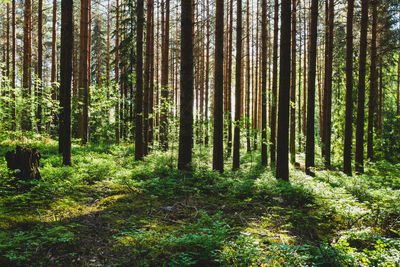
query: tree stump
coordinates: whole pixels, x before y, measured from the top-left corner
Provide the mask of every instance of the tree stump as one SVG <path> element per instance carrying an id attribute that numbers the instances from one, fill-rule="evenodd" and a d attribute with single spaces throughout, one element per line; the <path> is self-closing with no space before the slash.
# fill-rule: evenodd
<path id="1" fill-rule="evenodd" d="M 7 167 L 11 170 L 20 170 L 14 173 L 15 178 L 26 181 L 37 180 L 41 179 L 40 171 L 39 170 L 41 154 L 36 148 L 32 148 L 23 146 L 17 146 L 15 152 L 11 151 L 7 152 L 5 156 L 7 163 Z"/>

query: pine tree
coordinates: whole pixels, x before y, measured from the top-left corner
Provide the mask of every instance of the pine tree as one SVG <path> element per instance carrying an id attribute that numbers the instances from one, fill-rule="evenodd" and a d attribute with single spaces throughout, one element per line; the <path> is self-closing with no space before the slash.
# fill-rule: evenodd
<path id="1" fill-rule="evenodd" d="M 72 64 L 74 39 L 73 22 L 73 0 L 62 0 L 61 7 L 61 46 L 60 69 L 60 104 L 61 108 L 59 137 L 61 149 L 63 156 L 63 165 L 71 165 L 71 92 Z"/>
<path id="2" fill-rule="evenodd" d="M 179 170 L 186 170 L 191 168 L 190 164 L 192 160 L 193 132 L 193 56 L 193 36 L 192 34 L 193 22 L 192 18 L 193 10 L 191 1 L 182 1 L 181 6 L 181 80 L 180 123 L 179 144 L 178 167 Z"/>
<path id="3" fill-rule="evenodd" d="M 214 121 L 213 152 L 213 169 L 218 171 L 223 172 L 224 168 L 223 153 L 223 95 L 224 89 L 223 85 L 224 77 L 223 69 L 224 55 L 223 47 L 224 41 L 224 34 L 223 30 L 224 26 L 224 11 L 223 0 L 216 0 L 216 23 L 215 46 L 215 50 L 214 87 L 214 107 L 213 111 Z"/>

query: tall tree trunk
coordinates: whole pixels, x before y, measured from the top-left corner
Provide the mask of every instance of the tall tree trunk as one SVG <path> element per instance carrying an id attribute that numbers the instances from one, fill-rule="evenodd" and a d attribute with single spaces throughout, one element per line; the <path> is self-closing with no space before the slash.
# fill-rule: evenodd
<path id="1" fill-rule="evenodd" d="M 228 130 L 228 139 L 227 146 L 228 150 L 227 154 L 231 156 L 233 134 L 232 127 L 232 89 L 231 90 L 232 82 L 232 65 L 233 59 L 232 61 L 233 55 L 233 0 L 230 1 L 230 2 L 229 35 L 229 41 L 228 48 L 229 46 L 228 58 L 227 79 L 228 83 L 227 84 L 227 98 Z"/>
<path id="2" fill-rule="evenodd" d="M 59 143 L 64 147 L 61 150 L 63 154 L 63 165 L 71 165 L 71 88 L 72 68 L 73 48 L 74 42 L 73 19 L 73 0 L 62 0 L 61 7 L 61 47 L 60 70 L 60 106 L 61 106 L 59 139 L 63 141 Z"/>
<path id="3" fill-rule="evenodd" d="M 316 69 L 317 47 L 317 34 L 318 12 L 318 0 L 312 0 L 311 5 L 311 18 L 309 32 L 310 30 L 309 51 L 309 59 L 308 82 L 307 124 L 306 149 L 306 174 L 311 175 L 315 175 L 312 169 L 315 165 L 315 132 L 314 128 L 315 118 L 315 87 Z"/>
<path id="4" fill-rule="evenodd" d="M 37 129 L 40 134 L 42 129 L 41 123 L 42 119 L 42 81 L 43 77 L 42 76 L 43 54 L 42 39 L 43 41 L 42 24 L 42 0 L 39 0 L 38 3 L 38 58 L 37 73 L 39 81 L 37 91 L 38 104 L 36 117 L 37 121 Z"/>
<path id="5" fill-rule="evenodd" d="M 292 30 L 291 37 L 292 41 L 291 52 L 292 57 L 291 64 L 291 72 L 290 105 L 290 163 L 295 164 L 296 159 L 295 138 L 296 130 L 295 132 L 296 124 L 296 105 L 295 107 L 296 99 L 296 42 L 296 16 L 297 0 L 292 0 Z"/>
<path id="6" fill-rule="evenodd" d="M 119 37 L 120 39 L 119 32 L 119 23 L 120 19 L 119 12 L 120 7 L 119 4 L 119 0 L 116 0 L 116 15 L 115 36 L 115 77 L 116 95 L 117 99 L 115 108 L 116 122 L 115 132 L 116 136 L 116 143 L 119 144 L 120 140 L 120 107 L 119 109 L 121 99 L 118 96 L 118 92 L 120 88 L 119 79 Z"/>
<path id="7" fill-rule="evenodd" d="M 182 1 L 181 6 L 181 77 L 181 94 L 180 117 L 179 149 L 178 162 L 178 169 L 183 170 L 191 168 L 190 164 L 192 160 L 193 132 L 193 40 L 192 29 L 193 25 L 192 16 L 193 11 L 191 1 Z"/>
<path id="8" fill-rule="evenodd" d="M 270 132 L 271 130 L 270 137 L 270 141 L 271 165 L 275 167 L 276 157 L 276 123 L 277 101 L 277 97 L 278 75 L 278 46 L 279 14 L 279 4 L 278 0 L 275 0 L 274 13 L 274 26 L 273 49 L 273 69 L 272 88 L 271 111 Z"/>
<path id="9" fill-rule="evenodd" d="M 309 60 L 309 51 L 307 45 L 309 30 L 307 27 L 306 18 L 307 10 L 306 0 L 304 0 L 304 7 L 303 5 L 304 13 L 303 21 L 304 33 L 304 39 L 303 43 L 304 47 L 303 68 L 303 92 L 304 90 L 303 97 L 303 125 L 302 129 L 303 137 L 306 138 L 307 132 L 307 118 L 306 114 L 307 104 L 307 93 L 308 89 L 307 84 L 308 86 L 307 79 L 307 60 Z"/>
<path id="10" fill-rule="evenodd" d="M 107 51 L 106 60 L 106 84 L 107 88 L 109 86 L 110 78 L 110 0 L 108 0 L 107 3 L 107 36 L 106 47 Z"/>
<path id="11" fill-rule="evenodd" d="M 143 35 L 144 13 L 144 5 L 143 0 L 138 0 L 136 9 L 137 15 L 137 36 L 136 40 L 137 44 L 136 51 L 136 95 L 135 118 L 135 160 L 143 160 L 143 97 Z"/>
<path id="12" fill-rule="evenodd" d="M 234 129 L 233 152 L 233 160 L 232 169 L 237 170 L 240 165 L 240 130 L 241 116 L 240 109 L 241 105 L 242 77 L 242 0 L 237 0 L 237 24 L 236 31 L 237 29 L 236 36 L 236 64 L 235 87 L 235 112 Z"/>
<path id="13" fill-rule="evenodd" d="M 31 50 L 32 52 L 31 43 L 31 36 L 32 14 L 32 0 L 25 0 L 24 21 L 24 42 L 23 65 L 23 79 L 22 83 L 23 87 L 23 91 L 22 95 L 26 102 L 27 108 L 22 109 L 21 126 L 22 131 L 29 131 L 32 129 L 31 118 L 31 84 Z"/>
<path id="14" fill-rule="evenodd" d="M 7 1 L 6 6 L 6 75 L 9 80 L 10 78 L 10 5 Z"/>
<path id="15" fill-rule="evenodd" d="M 210 64 L 210 29 L 209 6 L 209 0 L 207 0 L 206 5 L 206 62 L 205 85 L 205 138 L 204 142 L 206 146 L 208 146 L 209 140 L 209 132 L 208 134 L 209 128 L 209 86 Z M 222 62 L 221 67 L 222 71 L 222 75 L 224 75 L 223 70 L 223 19 L 222 22 L 222 28 L 221 32 L 222 36 Z M 222 79 L 222 95 L 221 100 L 222 98 L 221 112 L 223 112 L 223 80 L 225 79 Z M 221 125 L 222 133 L 221 144 L 223 141 L 223 117 L 222 120 Z M 222 15 L 223 17 L 223 12 Z"/>
<path id="16" fill-rule="evenodd" d="M 333 39 L 334 35 L 333 31 L 334 27 L 334 0 L 329 0 L 329 4 L 327 3 L 327 8 L 326 12 L 327 20 L 327 34 L 325 50 L 325 60 L 326 58 L 325 67 L 324 92 L 323 97 L 323 117 L 322 152 L 325 162 L 325 167 L 330 169 L 331 161 L 331 117 L 332 95 L 332 75 L 333 53 Z"/>
<path id="17" fill-rule="evenodd" d="M 377 85 L 378 81 L 377 62 L 377 18 L 378 14 L 377 7 L 377 0 L 371 0 L 372 12 L 372 29 L 371 50 L 371 54 L 370 77 L 370 83 L 369 102 L 368 125 L 367 153 L 367 157 L 369 160 L 373 160 L 374 153 L 373 150 L 373 139 L 375 118 L 375 113 L 376 113 L 375 109 L 377 102 Z"/>
<path id="18" fill-rule="evenodd" d="M 215 50 L 214 84 L 214 107 L 213 111 L 214 121 L 213 152 L 213 169 L 221 172 L 222 173 L 224 169 L 223 150 L 223 96 L 224 90 L 223 86 L 224 76 L 223 70 L 224 54 L 223 48 L 224 44 L 224 0 L 216 0 L 216 17 Z"/>
<path id="19" fill-rule="evenodd" d="M 151 38 L 150 40 L 150 44 L 149 44 L 151 48 L 150 51 L 150 79 L 149 77 L 150 84 L 149 91 L 148 96 L 149 94 L 148 105 L 148 111 L 149 115 L 148 126 L 147 141 L 148 145 L 147 152 L 153 147 L 153 130 L 154 114 L 153 105 L 154 107 L 153 101 L 154 103 L 154 71 L 155 73 L 154 66 L 154 27 L 155 29 L 154 22 L 154 0 L 153 2 L 151 14 L 151 29 L 150 34 Z M 157 72 L 158 74 L 158 70 L 157 68 Z"/>
<path id="20" fill-rule="evenodd" d="M 154 53 L 154 48 L 151 42 L 153 37 L 152 32 L 152 19 L 154 11 L 154 0 L 147 0 L 147 11 L 146 34 L 146 48 L 145 71 L 144 75 L 145 79 L 145 84 L 144 86 L 145 90 L 144 94 L 143 117 L 144 128 L 143 135 L 144 142 L 143 151 L 144 155 L 148 155 L 149 137 L 149 116 L 150 108 L 149 110 L 150 102 L 150 94 L 152 90 L 153 82 L 151 79 L 152 75 L 151 66 L 154 59 L 153 55 Z"/>
<path id="21" fill-rule="evenodd" d="M 277 142 L 277 154 L 276 177 L 288 181 L 289 179 L 289 167 L 288 165 L 289 161 L 288 157 L 289 149 L 289 136 L 288 132 L 289 126 L 289 117 L 290 95 L 290 81 L 291 59 L 291 0 L 282 0 L 281 5 L 281 14 L 280 59 L 279 95 L 278 131 Z"/>
<path id="22" fill-rule="evenodd" d="M 240 161 L 240 123 L 241 117 L 240 108 L 242 104 L 241 102 L 242 82 L 242 0 L 237 0 L 236 33 L 236 71 L 235 80 L 236 78 L 235 85 L 235 120 L 234 125 L 233 148 L 233 158 L 232 169 L 235 170 L 239 169 Z"/>
<path id="23" fill-rule="evenodd" d="M 353 131 L 352 127 L 353 107 L 353 22 L 354 4 L 354 0 L 348 0 L 346 30 L 347 28 L 346 37 L 346 107 L 345 128 L 344 151 L 343 156 L 344 172 L 348 175 L 352 175 L 352 145 Z"/>
<path id="24" fill-rule="evenodd" d="M 261 41 L 262 45 L 261 52 L 261 69 L 262 73 L 261 78 L 261 102 L 262 110 L 261 115 L 262 119 L 261 126 L 261 163 L 264 167 L 268 164 L 267 153 L 267 140 L 266 142 L 267 134 L 267 101 L 266 97 L 267 91 L 267 36 L 267 11 L 266 0 L 262 0 L 261 3 L 262 14 L 261 31 Z"/>
<path id="25" fill-rule="evenodd" d="M 247 138 L 246 142 L 247 146 L 247 152 L 251 152 L 250 133 L 250 126 L 251 122 L 250 109 L 250 103 L 251 81 L 251 70 L 250 59 L 251 57 L 250 50 L 250 7 L 249 0 L 247 0 L 247 19 L 246 17 L 247 23 L 246 21 L 247 27 L 246 43 L 247 51 L 246 72 L 247 75 L 246 80 L 246 117 L 246 134 Z"/>
<path id="26" fill-rule="evenodd" d="M 169 90 L 168 86 L 169 68 L 169 22 L 170 4 L 170 0 L 165 0 L 165 21 L 164 26 L 162 30 L 163 34 L 162 33 L 163 39 L 162 46 L 161 81 L 161 100 L 160 129 L 160 144 L 163 151 L 166 151 L 168 148 L 168 114 L 169 110 L 168 108 Z"/>
<path id="27" fill-rule="evenodd" d="M 365 114 L 364 116 L 365 96 L 365 88 L 366 66 L 367 39 L 368 21 L 368 12 L 369 0 L 361 0 L 361 31 L 360 44 L 359 67 L 358 96 L 357 113 L 356 145 L 355 160 L 355 169 L 357 173 L 362 173 L 364 170 L 364 122 Z"/>
<path id="28" fill-rule="evenodd" d="M 383 108 L 384 104 L 383 85 L 383 67 L 382 58 L 380 58 L 379 63 L 379 84 L 378 103 L 378 122 L 377 129 L 380 135 L 382 134 L 383 128 Z"/>
<path id="29" fill-rule="evenodd" d="M 12 122 L 11 129 L 15 131 L 16 129 L 16 98 L 15 94 L 16 80 L 16 4 L 16 0 L 13 0 L 12 3 L 12 55 L 12 62 L 11 85 L 13 89 L 11 99 L 12 97 L 11 103 L 12 101 L 11 108 L 11 113 Z"/>
<path id="30" fill-rule="evenodd" d="M 396 107 L 397 105 L 396 114 L 397 125 L 399 128 L 400 124 L 400 55 L 399 53 L 398 65 L 397 82 L 397 96 Z"/>
<path id="31" fill-rule="evenodd" d="M 78 136 L 81 140 L 82 144 L 87 144 L 87 116 L 88 94 L 88 37 L 88 20 L 89 12 L 88 1 L 92 0 L 81 0 L 81 10 L 80 33 L 80 53 L 79 80 L 79 97 L 80 105 L 79 109 L 78 132 Z"/>
<path id="32" fill-rule="evenodd" d="M 259 64 L 259 25 L 258 21 L 259 11 L 259 7 L 258 0 L 257 0 L 256 17 L 256 33 L 255 50 L 256 50 L 255 54 L 255 58 L 254 75 L 253 98 L 253 117 L 252 124 L 254 132 L 253 131 L 254 137 L 254 142 L 253 149 L 257 151 L 257 135 L 258 135 L 256 130 L 258 129 L 258 117 L 259 115 L 257 111 L 258 111 L 258 105 L 259 84 L 259 68 L 258 70 Z M 267 153 L 263 152 L 265 153 L 265 159 L 267 159 Z M 262 159 L 262 164 L 264 164 L 263 161 Z M 265 61 L 266 59 L 266 54 L 265 56 Z M 266 119 L 266 114 L 265 116 L 265 121 Z M 265 162 L 266 166 L 267 162 Z"/>
<path id="33" fill-rule="evenodd" d="M 53 6 L 52 13 L 53 11 L 52 20 L 52 42 L 51 63 L 51 80 L 52 90 L 51 94 L 54 101 L 57 99 L 57 88 L 55 83 L 57 82 L 57 24 L 56 26 L 57 18 L 57 0 L 53 0 Z M 54 121 L 55 119 L 55 114 L 53 114 L 52 117 Z"/>

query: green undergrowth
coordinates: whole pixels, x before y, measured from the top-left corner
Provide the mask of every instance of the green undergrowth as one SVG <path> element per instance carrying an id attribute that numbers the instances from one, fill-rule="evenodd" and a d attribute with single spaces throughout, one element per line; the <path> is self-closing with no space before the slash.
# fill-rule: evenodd
<path id="1" fill-rule="evenodd" d="M 84 146 L 73 143 L 73 167 L 63 167 L 56 141 L 36 134 L 27 137 L 9 134 L 0 140 L 0 266 L 224 266 L 398 266 L 400 262 L 400 166 L 381 161 L 367 166 L 365 175 L 349 177 L 338 171 L 316 171 L 316 177 L 306 176 L 302 170 L 291 168 L 290 183 L 275 180 L 272 170 L 260 167 L 258 152 L 243 153 L 240 171 L 232 172 L 228 163 L 224 175 L 211 170 L 211 148 L 195 146 L 193 172 L 181 172 L 176 169 L 176 148 L 166 153 L 155 151 L 141 162 L 133 161 L 134 148 L 130 145 L 91 144 Z M 42 154 L 41 167 L 42 180 L 26 183 L 14 180 L 7 169 L 4 154 L 18 144 L 26 144 L 38 148 Z"/>

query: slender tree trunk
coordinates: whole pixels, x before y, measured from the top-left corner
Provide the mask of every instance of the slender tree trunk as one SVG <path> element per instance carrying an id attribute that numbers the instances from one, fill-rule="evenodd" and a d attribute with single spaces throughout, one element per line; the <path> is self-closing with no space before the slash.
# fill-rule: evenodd
<path id="1" fill-rule="evenodd" d="M 92 80 L 91 77 L 91 68 L 92 56 L 92 1 L 90 0 L 88 2 L 88 96 L 90 92 L 90 85 Z"/>
<path id="2" fill-rule="evenodd" d="M 375 114 L 376 113 L 375 109 L 377 102 L 377 85 L 378 81 L 377 62 L 377 18 L 378 14 L 377 7 L 377 0 L 371 0 L 372 12 L 372 29 L 371 50 L 371 54 L 370 77 L 369 107 L 368 120 L 368 128 L 367 151 L 367 157 L 369 160 L 373 160 L 374 153 L 373 150 L 373 146 L 374 124 L 376 119 Z"/>
<path id="3" fill-rule="evenodd" d="M 353 22 L 354 4 L 354 0 L 348 0 L 346 30 L 347 28 L 346 37 L 346 107 L 345 128 L 344 151 L 344 158 L 343 162 L 344 166 L 344 171 L 346 174 L 351 176 L 352 172 L 352 145 L 353 131 L 352 127 L 353 107 Z"/>
<path id="4" fill-rule="evenodd" d="M 161 103 L 160 126 L 160 143 L 162 150 L 166 151 L 168 148 L 168 114 L 169 110 L 167 106 L 169 97 L 168 79 L 169 63 L 168 65 L 169 59 L 169 20 L 170 0 L 165 0 L 165 21 L 164 26 L 162 30 L 163 34 L 162 50 L 161 77 L 161 98 L 160 103 Z"/>
<path id="5" fill-rule="evenodd" d="M 307 41 L 309 41 L 308 37 L 309 31 L 307 27 L 306 19 L 307 9 L 306 0 L 304 0 L 304 8 L 303 6 L 304 12 L 303 22 L 304 32 L 304 42 L 303 40 L 304 47 L 303 68 L 303 92 L 304 90 L 303 97 L 303 124 L 302 131 L 304 138 L 306 138 L 307 132 L 307 118 L 306 114 L 307 104 L 307 90 L 308 92 L 307 85 L 307 60 L 309 60 L 309 52 L 307 48 Z"/>
<path id="6" fill-rule="evenodd" d="M 116 0 L 116 15 L 115 36 L 115 79 L 116 93 L 117 99 L 115 108 L 116 122 L 115 132 L 116 136 L 116 143 L 119 144 L 120 140 L 120 107 L 119 109 L 121 99 L 118 96 L 118 92 L 120 88 L 119 79 L 119 37 L 120 39 L 119 32 L 119 22 L 120 18 L 119 13 L 120 6 L 119 5 L 119 0 Z"/>
<path id="7" fill-rule="evenodd" d="M 206 57 L 205 92 L 205 145 L 208 146 L 209 140 L 209 86 L 210 80 L 209 82 L 210 68 L 210 29 L 209 6 L 209 0 L 207 0 L 206 5 Z M 221 32 L 222 36 L 222 45 L 221 43 L 222 49 L 222 68 L 221 66 L 222 71 L 222 75 L 224 75 L 223 70 L 223 19 L 222 21 L 222 28 Z M 223 80 L 225 79 L 222 79 L 222 104 L 220 108 L 222 113 L 223 111 Z M 223 116 L 221 124 L 222 134 L 221 143 L 223 143 Z M 222 16 L 224 15 L 222 11 Z M 223 0 L 222 3 L 223 5 Z"/>
<path id="8" fill-rule="evenodd" d="M 230 12 L 229 33 L 229 42 L 228 47 L 229 45 L 228 59 L 227 80 L 228 81 L 227 86 L 227 105 L 228 111 L 227 109 L 228 119 L 228 139 L 227 146 L 228 150 L 227 154 L 231 156 L 232 144 L 232 139 L 233 135 L 232 126 L 232 89 L 231 90 L 232 82 L 232 65 L 233 59 L 232 61 L 233 55 L 233 0 L 231 0 L 230 3 Z"/>
<path id="9" fill-rule="evenodd" d="M 250 133 L 250 126 L 251 122 L 250 109 L 250 103 L 251 81 L 251 70 L 250 59 L 251 57 L 250 50 L 250 7 L 249 0 L 247 0 L 247 19 L 246 17 L 247 23 L 246 21 L 247 27 L 246 43 L 247 51 L 246 72 L 247 75 L 246 80 L 246 121 L 246 134 L 247 138 L 246 142 L 247 146 L 247 152 L 251 152 Z"/>
<path id="10" fill-rule="evenodd" d="M 355 169 L 357 173 L 362 173 L 364 170 L 364 124 L 365 88 L 366 64 L 367 41 L 368 21 L 368 12 L 369 0 L 361 0 L 361 31 L 360 44 L 359 67 L 358 96 L 357 113 L 356 145 L 355 160 L 356 164 Z"/>
<path id="11" fill-rule="evenodd" d="M 6 6 L 6 75 L 9 80 L 10 78 L 10 5 L 7 1 Z M 40 0 L 39 1 L 39 6 L 40 4 Z"/>
<path id="12" fill-rule="evenodd" d="M 312 0 L 311 5 L 311 19 L 310 23 L 309 58 L 308 83 L 308 92 L 307 115 L 307 125 L 306 148 L 306 174 L 311 175 L 315 175 L 312 169 L 315 165 L 315 132 L 314 128 L 315 118 L 315 87 L 316 69 L 317 47 L 317 34 L 318 12 L 318 0 Z"/>
<path id="13" fill-rule="evenodd" d="M 258 0 L 257 1 L 256 18 L 256 35 L 255 48 L 256 52 L 255 59 L 255 71 L 254 69 L 255 83 L 253 89 L 253 122 L 252 124 L 254 132 L 254 144 L 253 149 L 257 151 L 257 135 L 258 135 L 256 130 L 258 129 L 258 104 L 259 84 L 259 68 L 258 70 L 259 64 L 259 22 L 258 24 L 259 7 Z M 262 161 L 262 165 L 267 165 L 267 162 L 263 162 L 263 160 Z M 263 152 L 265 153 L 265 158 L 264 160 L 267 159 L 267 153 Z M 265 115 L 265 123 L 266 121 L 266 113 Z M 265 51 L 266 49 L 266 43 L 265 45 Z M 265 59 L 263 60 L 266 60 L 266 56 L 265 54 Z M 265 87 L 266 87 L 266 80 L 265 82 Z M 266 88 L 263 90 L 266 91 Z M 266 20 L 265 23 L 266 25 Z"/>
<path id="14" fill-rule="evenodd" d="M 381 136 L 383 129 L 383 109 L 384 103 L 383 84 L 383 67 L 382 58 L 380 58 L 379 63 L 379 102 L 378 109 L 379 107 L 378 114 L 378 126 L 377 128 Z"/>
<path id="15" fill-rule="evenodd" d="M 289 167 L 288 165 L 289 161 L 288 157 L 289 151 L 289 136 L 288 132 L 289 126 L 290 88 L 291 53 L 291 0 L 282 0 L 281 5 L 281 32 L 280 41 L 281 39 L 280 48 L 280 66 L 279 89 L 279 104 L 278 125 L 277 148 L 277 154 L 276 177 L 288 181 L 289 179 Z"/>
<path id="16" fill-rule="evenodd" d="M 110 78 L 110 0 L 108 0 L 107 3 L 107 41 L 106 45 L 107 49 L 106 62 L 106 86 L 109 86 Z"/>
<path id="17" fill-rule="evenodd" d="M 21 128 L 24 131 L 30 131 L 32 127 L 31 120 L 31 86 L 31 50 L 32 52 L 31 43 L 31 36 L 32 14 L 32 0 L 25 0 L 24 21 L 24 42 L 23 65 L 23 81 L 22 79 L 23 91 L 22 96 L 26 102 L 27 108 L 22 109 Z"/>
<path id="18" fill-rule="evenodd" d="M 266 0 L 262 0 L 261 2 L 262 8 L 261 6 L 262 11 L 261 34 L 261 40 L 262 44 L 261 53 L 261 69 L 262 73 L 261 78 L 261 102 L 262 110 L 261 115 L 262 119 L 261 128 L 261 163 L 264 167 L 268 164 L 267 153 L 267 128 L 266 130 L 267 124 L 267 101 L 266 97 L 267 91 L 266 85 L 267 85 L 267 31 L 267 11 Z"/>
<path id="19" fill-rule="evenodd" d="M 40 134 L 42 130 L 41 122 L 42 120 L 42 81 L 43 77 L 42 76 L 43 54 L 42 39 L 43 41 L 42 24 L 42 0 L 39 0 L 38 3 L 38 61 L 37 72 L 39 81 L 37 90 L 38 104 L 36 117 L 37 119 L 37 129 Z"/>
<path id="20" fill-rule="evenodd" d="M 181 77 L 181 94 L 180 117 L 179 151 L 178 160 L 178 169 L 182 170 L 186 170 L 191 168 L 190 164 L 192 160 L 193 132 L 193 40 L 192 29 L 193 25 L 192 16 L 192 5 L 191 1 L 182 1 L 181 6 Z"/>
<path id="21" fill-rule="evenodd" d="M 61 47 L 60 70 L 60 104 L 61 108 L 60 121 L 60 141 L 63 140 L 60 144 L 64 147 L 60 149 L 63 154 L 63 165 L 71 165 L 71 88 L 72 68 L 73 48 L 74 42 L 73 19 L 73 0 L 62 0 L 61 7 Z"/>
<path id="22" fill-rule="evenodd" d="M 333 56 L 334 18 L 334 0 L 329 0 L 329 4 L 327 4 L 327 31 L 326 48 L 325 55 L 326 55 L 325 70 L 324 91 L 323 98 L 323 130 L 322 139 L 323 141 L 322 146 L 323 154 L 325 161 L 325 167 L 330 169 L 331 161 L 331 117 L 332 95 L 332 72 Z"/>
<path id="23" fill-rule="evenodd" d="M 11 108 L 11 114 L 12 122 L 11 129 L 15 131 L 16 129 L 16 98 L 15 94 L 16 80 L 16 5 L 15 0 L 13 0 L 12 3 L 12 62 L 11 85 L 13 89 L 12 92 L 11 99 L 12 97 L 11 103 L 12 101 Z"/>
<path id="24" fill-rule="evenodd" d="M 241 95 L 242 87 L 241 89 L 242 81 L 242 38 L 242 0 L 237 0 L 237 15 L 236 20 L 237 18 L 236 37 L 236 57 L 235 94 L 235 118 L 234 123 L 233 158 L 233 162 L 232 169 L 237 170 L 240 165 L 240 131 L 241 115 L 240 111 L 241 103 Z"/>
<path id="25" fill-rule="evenodd" d="M 223 86 L 224 76 L 223 69 L 224 55 L 224 51 L 223 47 L 224 43 L 224 31 L 223 33 L 224 25 L 224 0 L 216 0 L 216 23 L 215 46 L 215 56 L 214 79 L 214 107 L 213 111 L 214 121 L 213 152 L 213 169 L 221 172 L 222 173 L 224 169 L 223 150 L 223 96 L 224 90 Z"/>
<path id="26" fill-rule="evenodd" d="M 136 49 L 136 96 L 135 117 L 135 160 L 143 160 L 143 97 L 143 35 L 144 13 L 144 5 L 143 0 L 138 0 L 136 9 L 137 15 L 137 36 L 136 40 L 137 44 Z"/>
<path id="27" fill-rule="evenodd" d="M 297 0 L 292 0 L 292 26 L 291 38 L 292 42 L 291 47 L 291 53 L 292 57 L 291 62 L 291 72 L 290 105 L 290 163 L 295 164 L 296 159 L 295 138 L 296 130 L 295 132 L 296 124 L 296 105 L 295 107 L 296 99 L 296 42 L 296 16 Z"/>
<path id="28" fill-rule="evenodd" d="M 89 12 L 88 1 L 92 0 L 81 0 L 81 10 L 80 33 L 80 56 L 79 79 L 79 94 L 80 106 L 79 110 L 78 131 L 78 136 L 81 140 L 82 144 L 87 144 L 87 112 L 88 98 L 88 41 L 88 20 Z"/>
<path id="29" fill-rule="evenodd" d="M 397 96 L 396 107 L 397 105 L 396 114 L 398 128 L 400 125 L 400 55 L 399 53 L 398 65 L 397 82 Z"/>
<path id="30" fill-rule="evenodd" d="M 154 27 L 155 29 L 154 20 L 154 12 L 155 14 L 154 0 L 153 2 L 151 14 L 151 27 L 150 34 L 151 38 L 150 40 L 150 44 L 149 44 L 151 48 L 150 51 L 150 79 L 149 77 L 150 82 L 149 93 L 148 92 L 149 97 L 148 104 L 148 112 L 149 114 L 147 139 L 148 147 L 147 151 L 148 153 L 153 146 L 153 132 L 154 112 L 153 108 L 154 104 L 154 76 L 155 72 L 154 67 Z M 157 72 L 158 74 L 158 70 L 157 68 Z M 158 76 L 157 73 L 156 76 Z"/>
<path id="31" fill-rule="evenodd" d="M 57 0 L 53 0 L 53 6 L 52 13 L 53 11 L 52 20 L 52 42 L 51 63 L 51 80 L 52 90 L 51 94 L 54 101 L 57 99 L 57 88 L 55 83 L 57 82 L 57 29 L 56 25 L 57 19 Z M 55 114 L 52 115 L 53 120 L 53 124 L 55 121 Z"/>
<path id="32" fill-rule="evenodd" d="M 148 155 L 149 137 L 149 116 L 150 108 L 149 110 L 150 102 L 150 93 L 152 90 L 153 82 L 151 79 L 152 73 L 151 66 L 154 59 L 153 55 L 154 53 L 154 48 L 151 42 L 153 37 L 152 32 L 152 18 L 154 11 L 154 0 L 147 0 L 147 11 L 146 34 L 146 50 L 145 69 L 144 78 L 145 76 L 145 81 L 144 89 L 145 87 L 144 98 L 143 113 L 144 133 L 143 131 L 144 138 L 143 151 L 144 155 Z"/>
<path id="33" fill-rule="evenodd" d="M 163 23 L 163 12 L 162 15 L 162 19 L 160 23 L 158 12 L 157 13 L 157 24 L 156 43 L 156 69 L 155 67 L 156 75 L 156 95 L 155 104 L 157 109 L 156 110 L 156 114 L 155 118 L 156 118 L 155 122 L 155 126 L 159 127 L 159 114 L 160 116 L 159 107 L 160 109 L 159 100 L 159 74 L 159 61 L 160 55 L 159 46 L 160 48 L 159 42 L 160 28 L 160 24 Z M 161 9 L 163 9 L 163 0 L 161 0 Z M 158 138 L 158 136 L 155 137 Z"/>
<path id="34" fill-rule="evenodd" d="M 270 136 L 270 142 L 271 164 L 273 166 L 275 166 L 276 160 L 276 123 L 277 101 L 277 97 L 278 75 L 278 41 L 279 19 L 279 4 L 278 0 L 275 0 L 274 15 L 274 26 L 273 49 L 273 65 L 272 92 L 271 107 Z"/>

